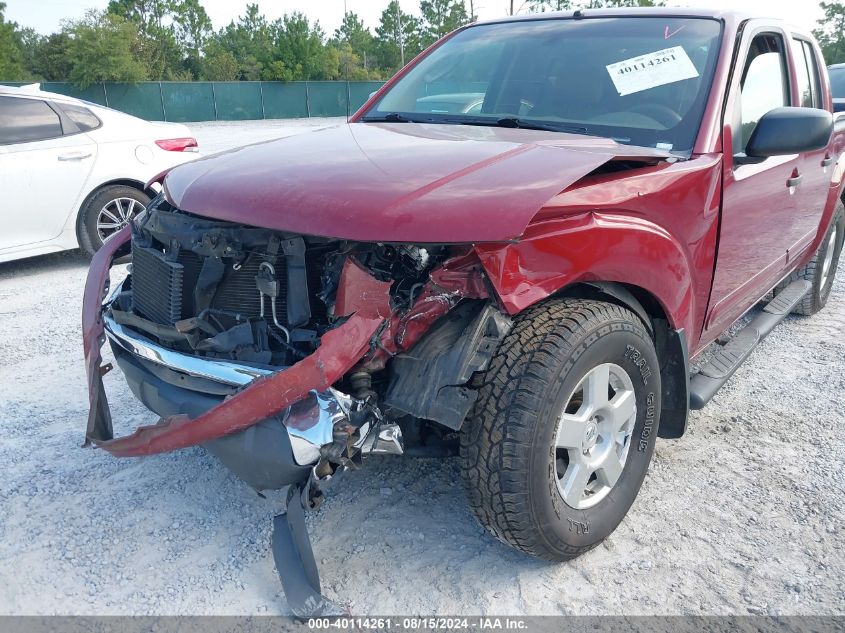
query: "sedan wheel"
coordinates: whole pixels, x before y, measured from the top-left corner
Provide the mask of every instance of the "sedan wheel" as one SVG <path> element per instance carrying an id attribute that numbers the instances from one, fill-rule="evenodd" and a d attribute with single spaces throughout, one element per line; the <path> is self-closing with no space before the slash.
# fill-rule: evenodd
<path id="1" fill-rule="evenodd" d="M 150 199 L 146 194 L 133 187 L 122 185 L 111 185 L 103 188 L 90 197 L 80 212 L 78 227 L 78 234 L 80 246 L 87 252 L 92 255 L 109 239 L 126 226 L 145 209 Z"/>
<path id="2" fill-rule="evenodd" d="M 99 238 L 103 243 L 128 224 L 132 218 L 145 209 L 143 205 L 133 198 L 121 197 L 110 201 L 101 208 L 97 220 L 97 230 Z"/>

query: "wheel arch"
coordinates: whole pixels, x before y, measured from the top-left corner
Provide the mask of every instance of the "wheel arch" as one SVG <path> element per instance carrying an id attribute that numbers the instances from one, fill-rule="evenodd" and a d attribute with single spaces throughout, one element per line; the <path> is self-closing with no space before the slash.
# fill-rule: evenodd
<path id="1" fill-rule="evenodd" d="M 579 282 L 566 287 L 555 293 L 552 297 L 570 297 L 609 302 L 628 309 L 638 316 L 653 338 L 660 365 L 662 409 L 658 437 L 672 439 L 681 437 L 686 431 L 689 408 L 689 353 L 684 330 L 673 328 L 664 307 L 655 295 L 643 287 L 619 282 L 598 281 L 594 282 Z"/>
<path id="2" fill-rule="evenodd" d="M 628 214 L 594 211 L 532 225 L 519 241 L 506 244 L 475 245 L 475 249 L 502 305 L 509 314 L 515 314 L 550 297 L 576 293 L 625 306 L 640 317 L 650 329 L 661 363 L 663 414 L 659 433 L 663 437 L 679 437 L 686 431 L 688 413 L 689 373 L 689 346 L 699 334 L 697 319 L 698 288 L 693 285 L 695 277 L 691 252 L 668 230 L 645 218 Z"/>
<path id="3" fill-rule="evenodd" d="M 152 188 L 145 187 L 145 183 L 131 178 L 118 178 L 100 183 L 89 191 L 80 204 L 75 213 L 74 224 L 76 233 L 77 241 L 81 244 L 82 237 L 80 231 L 82 230 L 81 221 L 83 212 L 92 199 L 104 189 L 111 186 L 125 186 L 133 188 L 147 195 L 151 198 L 155 197 L 156 193 Z"/>
<path id="4" fill-rule="evenodd" d="M 687 248 L 666 229 L 644 218 L 626 214 L 590 212 L 575 216 L 532 225 L 518 241 L 501 244 L 476 244 L 474 248 L 499 299 L 507 312 L 513 315 L 538 302 L 577 284 L 593 283 L 612 284 L 634 290 L 647 303 L 656 303 L 672 326 L 690 333 L 695 329 L 696 300 L 692 256 Z"/>

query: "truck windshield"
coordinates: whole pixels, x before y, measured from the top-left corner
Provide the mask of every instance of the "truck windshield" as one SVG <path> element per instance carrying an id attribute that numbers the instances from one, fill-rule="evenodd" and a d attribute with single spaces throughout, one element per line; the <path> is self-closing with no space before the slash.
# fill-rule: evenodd
<path id="1" fill-rule="evenodd" d="M 609 137 L 621 143 L 652 147 L 683 153 L 691 152 L 707 99 L 723 28 L 719 21 L 703 18 L 666 17 L 552 18 L 477 25 L 457 33 L 408 71 L 362 118 L 366 121 L 409 121 L 533 128 Z"/>

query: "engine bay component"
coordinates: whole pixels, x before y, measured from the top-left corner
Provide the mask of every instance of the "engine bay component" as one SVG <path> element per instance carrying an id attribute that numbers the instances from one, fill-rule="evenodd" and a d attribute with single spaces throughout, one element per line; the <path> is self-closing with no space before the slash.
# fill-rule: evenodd
<path id="1" fill-rule="evenodd" d="M 265 297 L 269 297 L 271 306 L 271 311 L 273 323 L 284 335 L 286 343 L 290 344 L 290 332 L 286 327 L 279 323 L 276 306 L 277 299 L 280 295 L 280 283 L 276 276 L 275 268 L 270 262 L 264 261 L 259 266 L 259 274 L 255 277 L 260 299 L 260 306 L 259 319 L 265 319 Z"/>

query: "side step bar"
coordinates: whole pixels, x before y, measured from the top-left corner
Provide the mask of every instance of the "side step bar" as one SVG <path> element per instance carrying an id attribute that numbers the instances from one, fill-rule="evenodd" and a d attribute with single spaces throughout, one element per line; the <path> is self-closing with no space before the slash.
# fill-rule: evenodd
<path id="1" fill-rule="evenodd" d="M 796 280 L 780 292 L 764 307 L 763 311 L 741 330 L 708 361 L 690 381 L 690 408 L 696 410 L 701 409 L 712 399 L 715 394 L 730 378 L 739 366 L 747 359 L 754 349 L 792 310 L 806 295 L 812 288 L 811 282 L 806 280 Z"/>

